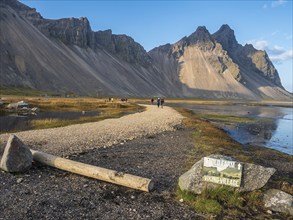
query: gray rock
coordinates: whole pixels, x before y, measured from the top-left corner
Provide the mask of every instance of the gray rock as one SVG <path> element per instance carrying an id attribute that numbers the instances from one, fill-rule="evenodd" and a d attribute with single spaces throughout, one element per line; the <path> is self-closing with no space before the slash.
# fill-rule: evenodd
<path id="1" fill-rule="evenodd" d="M 288 214 L 293 215 L 293 196 L 289 194 L 279 190 L 275 189 L 269 189 L 264 195 L 264 199 L 263 199 L 265 207 L 271 210 Z"/>
<path id="2" fill-rule="evenodd" d="M 1 160 L 0 164 L 0 168 L 8 172 L 23 172 L 30 168 L 31 167 L 33 158 L 30 149 L 19 139 L 14 135 L 10 135 L 2 157 Z"/>
<path id="3" fill-rule="evenodd" d="M 268 181 L 271 176 L 275 173 L 276 169 L 272 168 L 269 168 L 258 165 L 248 163 L 244 163 L 244 166 L 242 178 L 242 184 L 240 188 L 240 191 L 252 191 L 263 187 Z"/>
<path id="4" fill-rule="evenodd" d="M 15 181 L 18 183 L 21 183 L 23 180 L 23 178 L 19 178 Z"/>
<path id="5" fill-rule="evenodd" d="M 178 183 L 181 190 L 184 190 L 189 191 L 194 193 L 199 194 L 201 193 L 204 187 L 203 186 L 204 182 L 202 180 L 203 175 L 202 174 L 203 158 L 200 160 L 192 166 L 192 168 L 185 173 L 179 177 L 179 181 Z"/>
<path id="6" fill-rule="evenodd" d="M 252 191 L 263 187 L 276 170 L 273 168 L 268 168 L 261 166 L 247 163 L 243 163 L 243 169 L 241 187 L 238 189 L 241 191 Z M 202 181 L 203 175 L 202 171 L 203 163 L 203 158 L 193 165 L 191 169 L 179 177 L 179 181 L 178 183 L 181 190 L 184 190 L 199 194 L 207 187 L 210 188 L 214 188 L 219 186 L 218 184 L 210 183 Z M 233 158 L 221 155 L 211 155 L 208 157 L 218 158 L 216 159 L 234 160 Z"/>

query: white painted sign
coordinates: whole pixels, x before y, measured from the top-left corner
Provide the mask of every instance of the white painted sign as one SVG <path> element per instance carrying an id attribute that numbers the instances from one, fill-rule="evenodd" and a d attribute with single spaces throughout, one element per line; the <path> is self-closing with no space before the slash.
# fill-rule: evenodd
<path id="1" fill-rule="evenodd" d="M 209 157 L 204 157 L 203 172 L 203 181 L 232 186 L 235 187 L 240 187 L 242 174 L 242 170 L 243 166 L 240 162 L 221 159 L 217 159 Z"/>

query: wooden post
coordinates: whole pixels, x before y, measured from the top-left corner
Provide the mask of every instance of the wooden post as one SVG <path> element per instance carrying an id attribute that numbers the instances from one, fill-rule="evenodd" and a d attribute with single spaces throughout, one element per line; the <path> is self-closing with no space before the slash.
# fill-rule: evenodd
<path id="1" fill-rule="evenodd" d="M 154 188 L 154 184 L 152 180 L 145 178 L 112 170 L 95 166 L 82 163 L 59 157 L 42 152 L 33 150 L 31 150 L 34 160 L 39 162 L 56 168 L 74 173 L 93 178 L 101 180 L 123 186 L 148 192 L 152 191 Z"/>

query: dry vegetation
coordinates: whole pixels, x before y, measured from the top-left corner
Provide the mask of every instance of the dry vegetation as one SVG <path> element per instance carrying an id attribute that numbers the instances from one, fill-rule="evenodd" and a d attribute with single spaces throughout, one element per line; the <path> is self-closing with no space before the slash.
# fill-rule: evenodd
<path id="1" fill-rule="evenodd" d="M 187 160 L 186 165 L 186 171 L 197 161 L 201 158 L 213 154 L 222 154 L 227 156 L 231 156 L 238 160 L 243 162 L 256 163 L 265 166 L 277 168 L 278 171 L 263 189 L 247 193 L 239 193 L 238 191 L 228 187 L 221 187 L 217 189 L 207 189 L 200 195 L 196 195 L 177 189 L 177 196 L 179 200 L 181 198 L 197 211 L 205 214 L 209 217 L 232 219 L 246 218 L 269 219 L 273 217 L 267 214 L 262 203 L 263 192 L 269 188 L 276 188 L 292 194 L 293 185 L 292 171 L 288 173 L 282 170 L 282 163 L 287 164 L 293 164 L 293 157 L 273 150 L 257 146 L 245 147 L 235 141 L 231 138 L 223 131 L 191 111 L 184 109 L 177 109 L 180 113 L 186 117 L 183 123 L 194 131 L 192 136 L 194 147 Z M 246 122 L 246 118 L 236 118 L 229 116 L 215 116 L 218 120 L 227 121 L 232 120 L 237 121 Z M 289 216 L 276 214 L 276 218 L 286 219 Z"/>

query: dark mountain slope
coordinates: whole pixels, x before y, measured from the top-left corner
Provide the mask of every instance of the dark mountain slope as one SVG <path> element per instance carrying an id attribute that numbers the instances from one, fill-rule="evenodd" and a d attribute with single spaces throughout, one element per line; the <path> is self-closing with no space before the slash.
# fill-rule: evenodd
<path id="1" fill-rule="evenodd" d="M 258 51 L 250 45 L 243 46 L 237 43 L 233 30 L 228 25 L 223 25 L 217 33 L 211 35 L 205 27 L 200 27 L 189 36 L 182 39 L 173 45 L 169 44 L 155 48 L 147 53 L 141 45 L 136 42 L 129 36 L 112 34 L 112 30 L 98 31 L 92 31 L 87 18 L 68 18 L 55 20 L 45 19 L 35 10 L 15 0 L 1 0 L 0 5 L 0 20 L 1 24 L 0 39 L 1 73 L 0 86 L 25 86 L 37 89 L 61 92 L 72 92 L 82 95 L 95 95 L 104 96 L 108 95 L 127 96 L 164 96 L 173 97 L 251 99 L 292 99 L 292 95 L 283 89 L 278 73 L 269 59 L 265 51 Z"/>
<path id="2" fill-rule="evenodd" d="M 24 14 L 27 16 L 24 12 L 17 12 L 9 6 L 1 4 L 1 9 L 1 77 L 0 81 L 1 85 L 6 85 L 27 86 L 39 89 L 65 92 L 71 91 L 79 94 L 88 95 L 105 94 L 138 96 L 145 95 L 157 95 L 165 93 L 157 79 L 158 75 L 154 69 L 148 63 L 147 59 L 139 58 L 144 56 L 149 57 L 142 47 L 129 37 L 123 35 L 111 37 L 111 43 L 114 51 L 109 51 L 107 46 L 94 41 L 89 37 L 98 38 L 102 40 L 102 32 L 91 32 L 87 19 L 82 18 L 78 19 L 44 20 L 41 16 L 36 16 L 30 12 L 28 17 L 24 17 L 18 14 Z M 38 17 L 34 20 L 35 27 L 31 22 L 32 18 Z M 65 26 L 65 31 L 59 26 Z"/>

